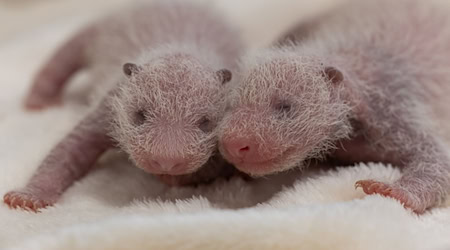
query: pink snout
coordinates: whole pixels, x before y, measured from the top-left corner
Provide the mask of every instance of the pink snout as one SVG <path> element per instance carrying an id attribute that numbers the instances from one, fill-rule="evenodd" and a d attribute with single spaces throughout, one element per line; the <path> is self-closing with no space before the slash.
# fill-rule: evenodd
<path id="1" fill-rule="evenodd" d="M 163 157 L 157 156 L 159 157 L 151 157 L 147 158 L 145 166 L 145 169 L 150 172 L 156 174 L 162 174 L 177 175 L 184 174 L 188 172 L 187 166 L 188 164 L 188 160 L 183 158 L 177 157 Z"/>
<path id="2" fill-rule="evenodd" d="M 223 147 L 226 153 L 232 162 L 246 162 L 255 163 L 263 161 L 268 157 L 263 155 L 262 155 L 260 151 L 257 143 L 253 140 L 245 138 L 232 138 L 223 141 Z"/>
<path id="3" fill-rule="evenodd" d="M 179 168 L 185 164 L 185 162 L 183 159 L 179 159 L 175 158 L 174 159 L 170 158 L 157 158 L 152 161 L 152 165 L 153 165 L 156 167 L 161 169 L 161 170 L 169 172 L 170 171 Z"/>

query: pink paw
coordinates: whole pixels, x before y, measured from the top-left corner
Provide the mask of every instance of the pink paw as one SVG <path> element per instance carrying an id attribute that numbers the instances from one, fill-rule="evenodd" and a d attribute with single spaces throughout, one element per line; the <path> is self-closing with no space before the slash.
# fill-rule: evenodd
<path id="1" fill-rule="evenodd" d="M 404 207 L 412 209 L 415 213 L 423 213 L 426 209 L 415 201 L 408 192 L 400 188 L 395 187 L 391 184 L 387 184 L 382 182 L 371 180 L 360 180 L 355 183 L 355 188 L 361 187 L 365 193 L 369 195 L 374 194 L 379 194 L 384 196 L 393 198 L 397 200 L 402 203 Z"/>
<path id="2" fill-rule="evenodd" d="M 9 207 L 14 209 L 19 208 L 26 210 L 37 212 L 41 209 L 54 204 L 54 200 L 41 195 L 37 195 L 32 192 L 28 191 L 10 191 L 4 195 L 3 200 Z"/>

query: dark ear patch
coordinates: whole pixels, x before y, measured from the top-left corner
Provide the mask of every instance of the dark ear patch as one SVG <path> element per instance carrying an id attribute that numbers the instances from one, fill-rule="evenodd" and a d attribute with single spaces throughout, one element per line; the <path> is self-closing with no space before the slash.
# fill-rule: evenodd
<path id="1" fill-rule="evenodd" d="M 342 72 L 337 69 L 333 67 L 326 67 L 323 72 L 324 77 L 325 77 L 329 80 L 334 84 L 338 84 L 342 82 L 344 80 L 344 76 Z"/>
<path id="2" fill-rule="evenodd" d="M 126 76 L 130 76 L 134 73 L 138 72 L 139 71 L 139 67 L 135 64 L 131 63 L 125 63 L 123 66 L 123 71 Z"/>
<path id="3" fill-rule="evenodd" d="M 224 84 L 228 82 L 232 79 L 232 75 L 231 71 L 230 71 L 226 69 L 222 69 L 216 72 L 216 73 L 218 77 L 222 84 Z"/>

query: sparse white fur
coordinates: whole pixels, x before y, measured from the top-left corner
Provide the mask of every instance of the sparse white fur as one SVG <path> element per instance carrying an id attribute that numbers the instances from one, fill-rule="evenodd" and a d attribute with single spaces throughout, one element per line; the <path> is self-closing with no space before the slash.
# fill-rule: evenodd
<path id="1" fill-rule="evenodd" d="M 196 156 L 190 166 L 192 172 L 203 165 L 215 151 L 217 139 L 216 130 L 206 133 L 199 131 L 198 123 L 205 115 L 216 125 L 224 112 L 225 102 L 224 88 L 215 74 L 215 67 L 204 69 L 209 61 L 190 57 L 201 53 L 197 51 L 190 52 L 181 46 L 166 46 L 162 49 L 155 49 L 156 53 L 150 53 L 141 57 L 139 65 L 143 66 L 142 72 L 121 84 L 115 95 L 111 99 L 111 105 L 113 112 L 112 135 L 119 143 L 125 151 L 129 152 L 132 156 L 152 154 L 167 157 L 180 157 L 187 158 Z M 141 126 L 136 126 L 134 119 L 134 113 L 139 110 L 145 110 L 146 123 Z M 173 71 L 176 61 L 178 70 L 185 71 L 180 75 Z M 214 59 L 217 56 L 209 56 Z"/>
<path id="2" fill-rule="evenodd" d="M 93 37 L 86 54 L 86 59 L 98 65 L 96 74 L 117 74 L 117 81 L 109 86 L 111 90 L 106 100 L 111 110 L 111 123 L 110 134 L 141 168 L 148 163 L 144 162 L 153 156 L 183 158 L 189 160 L 187 172 L 193 172 L 206 163 L 216 150 L 217 135 L 215 128 L 207 134 L 198 128 L 198 123 L 203 117 L 207 117 L 213 125 L 218 123 L 224 111 L 225 104 L 224 87 L 216 72 L 223 69 L 235 70 L 236 59 L 244 48 L 236 30 L 221 19 L 214 9 L 198 5 L 190 1 L 157 1 L 157 2 L 136 7 L 132 11 L 112 17 L 100 22 L 92 28 Z M 141 70 L 129 78 L 121 75 L 122 65 L 127 62 L 136 63 Z M 145 111 L 145 124 L 138 127 L 133 119 L 137 111 Z"/>
<path id="3" fill-rule="evenodd" d="M 330 149 L 346 138 L 363 138 L 366 152 L 370 152 L 370 159 L 390 161 L 405 167 L 405 175 L 391 187 L 406 193 L 401 198 L 406 196 L 410 205 L 417 212 L 435 204 L 450 190 L 450 172 L 449 157 L 444 148 L 442 139 L 433 118 L 444 110 L 442 106 L 450 94 L 450 17 L 436 1 L 400 0 L 359 1 L 355 0 L 337 9 L 310 26 L 293 31 L 293 40 L 299 42 L 261 51 L 255 56 L 250 56 L 244 60 L 241 79 L 230 96 L 231 110 L 222 123 L 221 141 L 225 141 L 236 136 L 245 137 L 254 130 L 262 147 L 275 158 L 271 159 L 270 166 L 255 167 L 250 170 L 259 175 L 280 171 L 302 164 L 304 159 L 317 156 L 326 150 L 331 153 Z M 332 66 L 342 73 L 345 79 L 339 84 L 332 84 L 327 77 L 320 74 L 327 66 Z M 277 121 L 277 110 L 273 103 L 285 99 L 292 107 L 287 116 Z M 240 121 L 247 109 L 259 110 L 257 114 L 247 115 L 248 120 Z M 354 117 L 360 123 L 361 129 L 349 126 Z M 227 151 L 220 146 L 226 157 Z"/>
<path id="4" fill-rule="evenodd" d="M 232 89 L 229 95 L 229 105 L 233 112 L 226 115 L 220 125 L 227 128 L 227 134 L 243 134 L 249 127 L 260 138 L 259 150 L 266 153 L 270 151 L 284 152 L 294 145 L 302 148 L 306 151 L 295 154 L 288 154 L 283 160 L 276 163 L 275 172 L 283 171 L 297 166 L 302 167 L 299 163 L 308 158 L 321 158 L 323 153 L 327 152 L 334 147 L 334 141 L 347 137 L 350 131 L 350 126 L 348 122 L 348 113 L 351 108 L 349 103 L 344 101 L 336 103 L 335 98 L 341 98 L 342 88 L 332 88 L 329 82 L 324 83 L 321 69 L 317 68 L 311 61 L 316 59 L 313 55 L 300 58 L 296 54 L 297 47 L 278 47 L 265 50 L 252 56 L 244 57 L 240 65 L 240 71 L 252 73 L 242 75 L 241 82 Z M 287 118 L 273 109 L 274 102 L 287 100 L 295 107 Z M 288 82 L 293 73 L 302 81 L 308 82 L 308 84 L 292 84 Z M 317 133 L 317 127 L 332 127 L 333 133 L 326 131 Z M 229 126 L 233 117 L 239 119 L 240 126 Z M 265 120 L 253 119 L 255 114 L 259 117 L 272 117 Z M 264 135 L 270 131 L 270 142 Z M 313 144 L 314 150 L 304 147 Z M 251 108 L 264 106 L 264 109 L 253 109 Z M 289 64 L 283 63 L 289 60 Z M 245 109 L 239 109 L 242 105 Z M 240 119 L 246 117 L 249 119 Z"/>
<path id="5" fill-rule="evenodd" d="M 89 114 L 58 144 L 53 148 L 24 187 L 5 193 L 3 201 L 12 208 L 21 208 L 36 211 L 54 204 L 66 189 L 89 172 L 102 154 L 116 145 L 127 152 L 135 165 L 150 173 L 161 175 L 161 180 L 173 185 L 207 182 L 218 176 L 230 176 L 234 171 L 217 153 L 217 134 L 216 126 L 225 109 L 225 84 L 231 80 L 237 58 L 243 48 L 236 29 L 220 18 L 214 10 L 190 1 L 160 0 L 127 9 L 84 28 L 60 47 L 37 74 L 25 103 L 26 109 L 41 109 L 59 102 L 65 85 L 74 74 L 85 68 L 94 71 L 92 81 L 100 80 L 104 75 L 108 81 L 106 86 L 95 82 L 105 93 L 95 109 Z"/>
<path id="6" fill-rule="evenodd" d="M 381 1 L 349 5 L 341 16 L 335 15 L 317 27 L 317 32 L 312 32 L 312 39 L 301 48 L 313 47 L 325 54 L 335 50 L 343 55 L 338 63 L 344 67 L 353 71 L 348 74 L 349 80 L 360 93 L 359 99 L 369 103 L 367 121 L 373 130 L 385 132 L 373 137 L 372 146 L 382 149 L 378 152 L 397 152 L 411 157 L 407 167 L 426 172 L 421 178 L 412 180 L 418 185 L 410 186 L 409 193 L 423 193 L 430 185 L 435 187 L 441 199 L 449 190 L 450 171 L 447 152 L 440 151 L 444 148 L 439 126 L 433 118 L 439 114 L 433 114 L 450 94 L 450 17 L 447 10 L 442 10 L 442 5 L 435 1 L 399 0 L 401 1 Z M 386 79 L 384 86 L 376 85 L 371 82 L 382 78 Z M 393 117 L 400 117 L 403 124 L 395 123 Z M 348 57 L 344 57 L 345 53 L 357 53 Z"/>

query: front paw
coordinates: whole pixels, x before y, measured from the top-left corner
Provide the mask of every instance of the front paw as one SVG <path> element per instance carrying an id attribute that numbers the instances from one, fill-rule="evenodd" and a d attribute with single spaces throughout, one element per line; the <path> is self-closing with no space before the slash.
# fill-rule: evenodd
<path id="1" fill-rule="evenodd" d="M 379 194 L 383 196 L 390 197 L 395 199 L 402 203 L 404 207 L 412 209 L 415 212 L 419 214 L 423 213 L 427 207 L 417 200 L 411 193 L 406 190 L 396 186 L 392 184 L 389 184 L 373 180 L 360 180 L 355 183 L 355 188 L 361 187 L 366 194 L 370 195 L 375 194 Z"/>
<path id="2" fill-rule="evenodd" d="M 52 205 L 55 203 L 56 199 L 50 195 L 40 194 L 36 192 L 31 191 L 27 190 L 20 190 L 16 191 L 11 191 L 5 194 L 3 198 L 4 202 L 11 208 L 19 208 L 30 211 L 38 212 L 39 210 Z"/>

